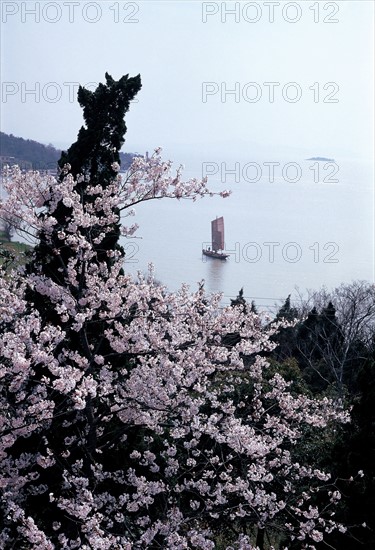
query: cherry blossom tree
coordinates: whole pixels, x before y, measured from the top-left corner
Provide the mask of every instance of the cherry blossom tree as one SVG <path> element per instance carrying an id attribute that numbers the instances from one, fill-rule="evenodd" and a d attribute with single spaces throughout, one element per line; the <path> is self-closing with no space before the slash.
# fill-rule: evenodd
<path id="1" fill-rule="evenodd" d="M 152 268 L 146 277 L 140 273 L 136 279 L 124 271 L 124 251 L 117 240 L 135 233 L 138 225 L 126 223 L 136 204 L 165 197 L 192 200 L 211 194 L 204 179 L 183 180 L 181 167 L 173 174 L 171 161 L 162 161 L 160 148 L 149 158 L 136 157 L 126 175 L 119 174 L 119 163 L 106 155 L 92 173 L 95 157 L 91 149 L 81 161 L 82 171 L 66 162 L 58 179 L 35 172 L 22 173 L 17 167 L 8 168 L 3 176 L 8 198 L 0 203 L 0 212 L 17 217 L 19 227 L 36 238 L 38 245 L 29 265 L 9 273 L 0 272 L 0 483 L 3 514 L 0 545 L 11 548 L 68 549 L 214 548 L 219 547 L 246 549 L 262 548 L 265 535 L 276 536 L 277 548 L 315 548 L 330 531 L 346 529 L 334 521 L 334 509 L 341 496 L 328 472 L 317 468 L 311 456 L 303 462 L 300 450 L 317 437 L 332 433 L 336 424 L 348 420 L 339 402 L 302 396 L 280 374 L 272 372 L 264 356 L 277 345 L 270 338 L 288 322 L 264 323 L 259 315 L 240 306 L 221 307 L 220 295 L 206 295 L 202 284 L 193 292 L 184 284 L 176 294 L 154 282 Z M 100 146 L 118 149 L 122 143 L 108 144 L 102 133 Z M 228 343 L 227 334 L 239 334 L 234 344 Z M 90 103 L 97 98 L 80 94 Z M 126 112 L 126 100 L 117 115 Z M 107 78 L 107 87 L 117 84 Z"/>

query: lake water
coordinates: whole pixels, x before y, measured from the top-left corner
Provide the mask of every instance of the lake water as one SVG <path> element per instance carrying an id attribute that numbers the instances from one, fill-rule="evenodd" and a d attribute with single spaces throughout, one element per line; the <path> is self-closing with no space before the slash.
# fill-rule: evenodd
<path id="1" fill-rule="evenodd" d="M 282 176 L 282 169 L 288 161 L 282 162 L 275 170 L 274 182 L 270 182 L 269 167 L 259 160 L 260 172 L 253 167 L 236 183 L 234 173 L 223 184 L 224 174 L 220 171 L 209 179 L 209 188 L 215 191 L 230 188 L 233 195 L 225 199 L 218 197 L 201 199 L 196 202 L 167 199 L 140 204 L 136 209 L 136 217 L 129 220 L 139 223 L 138 237 L 122 241 L 128 255 L 125 267 L 128 272 L 146 271 L 149 261 L 154 264 L 156 277 L 171 290 L 177 290 L 184 281 L 195 290 L 199 281 L 204 280 L 208 292 L 224 292 L 223 302 L 228 303 L 243 286 L 247 300 L 254 299 L 260 308 L 271 309 L 290 293 L 296 297 L 296 286 L 302 291 L 324 285 L 329 288 L 358 279 L 374 281 L 374 195 L 372 167 L 369 163 L 335 159 L 340 171 L 330 178 L 331 166 L 324 171 L 325 162 L 299 161 L 300 173 L 292 166 Z M 211 220 L 218 216 L 225 216 L 225 252 L 231 254 L 227 261 L 214 260 L 201 255 L 202 248 L 210 245 Z M 190 163 L 183 175 L 187 177 L 202 175 L 202 163 Z M 261 172 L 260 181 L 254 181 Z M 300 175 L 299 181 L 290 182 Z M 339 179 L 335 184 L 329 179 Z"/>
<path id="2" fill-rule="evenodd" d="M 297 298 L 296 288 L 303 292 L 308 288 L 333 287 L 358 279 L 374 282 L 374 184 L 373 169 L 370 163 L 335 159 L 340 171 L 332 176 L 332 163 L 300 161 L 300 181 L 290 182 L 298 172 L 291 167 L 284 178 L 281 171 L 288 161 L 279 160 L 280 166 L 276 167 L 274 181 L 270 182 L 269 169 L 260 158 L 257 163 L 261 170 L 259 181 L 249 181 L 259 175 L 253 167 L 247 173 L 242 170 L 247 161 L 240 163 L 240 178 L 227 174 L 226 183 L 222 170 L 209 178 L 208 187 L 214 191 L 232 189 L 231 196 L 224 199 L 217 197 L 200 199 L 196 201 L 164 199 L 137 205 L 135 218 L 127 218 L 130 223 L 136 222 L 140 225 L 135 238 L 122 240 L 126 253 L 125 270 L 130 273 L 146 272 L 150 262 L 154 264 L 156 278 L 174 292 L 185 282 L 195 291 L 199 282 L 204 280 L 207 292 L 223 292 L 223 303 L 229 303 L 243 286 L 247 301 L 254 300 L 260 308 L 272 311 L 290 294 Z M 225 223 L 225 250 L 229 257 L 226 261 L 215 260 L 202 255 L 202 248 L 210 246 L 211 222 L 217 216 L 223 216 Z M 184 172 L 185 179 L 202 176 L 202 162 L 192 160 Z M 339 179 L 335 184 L 329 179 Z"/>

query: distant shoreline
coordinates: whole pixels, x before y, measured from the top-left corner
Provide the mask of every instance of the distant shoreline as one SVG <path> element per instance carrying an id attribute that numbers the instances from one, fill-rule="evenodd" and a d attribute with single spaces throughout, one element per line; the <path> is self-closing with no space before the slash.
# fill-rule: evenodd
<path id="1" fill-rule="evenodd" d="M 305 160 L 311 161 L 313 160 L 316 161 L 320 161 L 331 162 L 335 162 L 335 160 L 331 158 L 321 157 L 312 157 Z"/>

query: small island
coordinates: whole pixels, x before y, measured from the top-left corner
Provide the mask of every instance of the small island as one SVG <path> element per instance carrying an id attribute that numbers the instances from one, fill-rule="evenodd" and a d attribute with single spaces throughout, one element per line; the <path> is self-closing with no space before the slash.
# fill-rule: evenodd
<path id="1" fill-rule="evenodd" d="M 317 156 L 319 157 L 312 157 L 305 160 L 312 161 L 320 161 L 331 162 L 335 162 L 335 160 L 331 158 L 321 157 Z"/>

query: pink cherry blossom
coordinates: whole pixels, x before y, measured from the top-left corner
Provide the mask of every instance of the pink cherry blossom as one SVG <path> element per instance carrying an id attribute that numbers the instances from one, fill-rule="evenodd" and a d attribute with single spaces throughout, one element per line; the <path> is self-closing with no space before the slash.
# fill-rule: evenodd
<path id="1" fill-rule="evenodd" d="M 265 354 L 276 346 L 271 338 L 284 323 L 269 324 L 268 319 L 237 307 L 221 307 L 221 295 L 207 295 L 202 285 L 192 290 L 185 284 L 175 294 L 154 282 L 152 266 L 148 275 L 134 278 L 123 270 L 123 251 L 113 250 L 101 255 L 102 244 L 121 216 L 133 215 L 135 204 L 161 198 L 194 199 L 211 194 L 204 179 L 183 180 L 181 167 L 173 174 L 171 161 L 162 161 L 160 148 L 149 158 L 136 157 L 125 176 L 113 164 L 114 180 L 105 188 L 87 183 L 84 201 L 67 165 L 61 181 L 35 173 L 22 173 L 16 166 L 6 170 L 4 177 L 7 198 L 0 202 L 0 212 L 16 215 L 21 230 L 34 240 L 42 239 L 49 260 L 59 267 L 51 274 L 44 264 L 34 264 L 34 270 L 16 269 L 9 273 L 0 268 L 0 384 L 0 483 L 5 521 L 0 540 L 2 547 L 45 549 L 61 548 L 128 549 L 132 548 L 213 549 L 222 525 L 236 525 L 237 534 L 228 548 L 256 550 L 255 542 L 246 532 L 247 527 L 281 530 L 289 540 L 297 539 L 303 548 L 312 548 L 334 529 L 345 530 L 331 518 L 340 496 L 329 473 L 303 461 L 298 445 L 306 439 L 349 419 L 339 401 L 312 398 L 299 394 L 280 374 L 271 374 Z M 225 338 L 230 333 L 240 334 L 240 342 L 226 346 Z M 58 213 L 62 205 L 70 212 L 62 227 Z M 139 227 L 135 224 L 122 228 L 122 235 L 133 235 Z M 44 315 L 41 304 L 48 304 L 48 316 Z M 66 261 L 66 249 L 72 252 Z"/>

